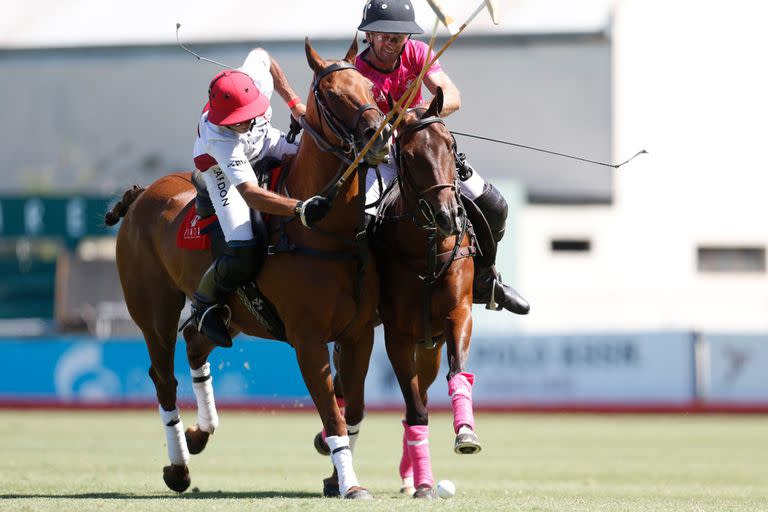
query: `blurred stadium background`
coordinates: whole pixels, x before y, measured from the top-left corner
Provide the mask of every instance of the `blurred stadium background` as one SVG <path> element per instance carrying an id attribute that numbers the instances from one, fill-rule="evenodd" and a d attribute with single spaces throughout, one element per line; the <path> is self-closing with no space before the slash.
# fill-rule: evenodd
<path id="1" fill-rule="evenodd" d="M 504 192 L 512 209 L 499 263 L 503 276 L 532 302 L 532 314 L 522 318 L 476 308 L 470 368 L 477 374 L 476 407 L 494 410 L 768 411 L 768 290 L 766 276 L 766 165 L 762 147 L 768 115 L 768 76 L 764 69 L 766 4 L 752 1 L 632 0 L 501 0 L 502 26 L 494 27 L 486 15 L 480 16 L 440 60 L 462 92 L 463 108 L 448 120 L 451 129 L 605 161 L 622 161 L 643 148 L 650 152 L 619 170 L 461 137 L 457 140 L 475 168 Z M 194 130 L 215 66 L 195 60 L 176 45 L 173 28 L 180 21 L 182 40 L 204 56 L 237 66 L 252 47 L 263 46 L 280 62 L 296 90 L 304 95 L 311 79 L 301 40 L 308 35 L 322 56 L 340 58 L 354 34 L 364 2 L 350 0 L 258 2 L 127 2 L 4 2 L 0 30 L 0 155 L 0 342 L 7 359 L 0 381 L 0 406 L 121 406 L 155 404 L 145 347 L 124 306 L 114 263 L 114 233 L 102 226 L 103 213 L 124 189 L 174 171 L 190 170 Z M 289 346 L 240 338 L 232 350 L 216 350 L 211 358 L 219 405 L 291 407 L 310 403 Z M 366 391 L 371 408 L 397 408 L 402 401 L 382 347 L 378 342 Z M 193 398 L 181 342 L 177 362 L 180 397 Z M 424 0 L 413 0 L 421 27 L 431 27 L 432 16 Z M 288 110 L 276 100 L 273 124 L 287 130 Z M 430 404 L 447 405 L 444 379 L 438 379 Z M 445 1 L 460 20 L 472 11 L 470 2 Z"/>

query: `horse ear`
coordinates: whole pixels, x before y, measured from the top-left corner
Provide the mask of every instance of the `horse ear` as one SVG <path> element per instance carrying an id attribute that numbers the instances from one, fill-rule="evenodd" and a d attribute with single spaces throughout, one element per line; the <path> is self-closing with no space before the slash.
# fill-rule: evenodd
<path id="1" fill-rule="evenodd" d="M 305 37 L 305 50 L 307 58 L 307 61 L 310 67 L 314 72 L 318 72 L 320 70 L 324 67 L 323 60 L 312 47 L 309 41 L 309 37 Z"/>
<path id="2" fill-rule="evenodd" d="M 435 116 L 439 117 L 439 115 L 442 109 L 444 97 L 443 93 L 442 88 L 438 86 L 435 94 L 424 117 L 431 117 Z"/>
<path id="3" fill-rule="evenodd" d="M 354 65 L 358 50 L 357 32 L 356 31 L 355 36 L 349 49 L 344 59 L 346 61 Z"/>

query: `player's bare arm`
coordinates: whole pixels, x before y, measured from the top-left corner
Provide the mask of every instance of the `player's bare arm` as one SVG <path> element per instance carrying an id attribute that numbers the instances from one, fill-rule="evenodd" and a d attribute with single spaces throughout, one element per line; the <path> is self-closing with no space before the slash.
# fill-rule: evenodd
<path id="1" fill-rule="evenodd" d="M 444 98 L 443 107 L 441 111 L 441 116 L 445 117 L 461 108 L 461 99 L 459 90 L 446 73 L 442 71 L 429 74 L 423 81 L 429 91 L 434 95 L 438 87 L 442 87 Z"/>

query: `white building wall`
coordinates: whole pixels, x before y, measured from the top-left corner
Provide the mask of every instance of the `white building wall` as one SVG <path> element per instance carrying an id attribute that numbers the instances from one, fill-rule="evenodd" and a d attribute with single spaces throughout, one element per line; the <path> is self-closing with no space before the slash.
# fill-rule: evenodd
<path id="1" fill-rule="evenodd" d="M 614 43 L 614 159 L 619 162 L 644 147 L 651 153 L 616 172 L 614 204 L 605 208 L 528 206 L 521 219 L 519 286 L 533 301 L 532 315 L 519 325 L 525 330 L 630 328 L 634 329 L 681 328 L 730 331 L 763 331 L 768 329 L 768 280 L 765 273 L 741 274 L 700 274 L 695 266 L 698 245 L 768 246 L 768 166 L 765 153 L 766 121 L 768 117 L 768 74 L 766 66 L 768 3 L 755 1 L 705 2 L 690 0 L 623 0 L 616 3 L 612 36 Z M 551 254 L 548 248 L 550 237 L 583 235 L 592 239 L 593 252 L 585 256 Z"/>

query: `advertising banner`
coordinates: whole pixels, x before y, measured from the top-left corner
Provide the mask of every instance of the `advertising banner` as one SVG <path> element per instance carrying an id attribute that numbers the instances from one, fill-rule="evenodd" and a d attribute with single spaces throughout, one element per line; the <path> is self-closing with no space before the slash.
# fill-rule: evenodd
<path id="1" fill-rule="evenodd" d="M 148 374 L 150 363 L 144 340 L 134 338 L 101 342 L 88 338 L 59 338 L 30 341 L 8 341 L 0 342 L 5 358 L 4 371 L 0 373 L 0 401 L 60 403 L 64 404 L 139 403 L 156 403 L 155 388 Z M 288 344 L 240 336 L 232 349 L 215 349 L 209 359 L 218 404 L 277 404 L 302 407 L 311 403 L 297 364 L 294 350 Z M 176 344 L 175 363 L 175 375 L 178 382 L 177 394 L 179 401 L 194 401 L 190 371 L 187 361 L 185 342 L 181 340 Z"/>
<path id="2" fill-rule="evenodd" d="M 705 347 L 708 361 L 704 361 L 702 371 L 706 372 L 704 380 L 703 399 L 708 402 L 751 403 L 759 402 L 768 404 L 768 335 L 702 335 L 702 341 Z"/>
<path id="3" fill-rule="evenodd" d="M 694 396 L 694 366 L 691 334 L 682 332 L 662 333 L 629 333 L 615 334 L 532 336 L 473 336 L 467 370 L 475 374 L 474 399 L 475 405 L 493 407 L 558 404 L 564 405 L 637 404 L 663 406 L 689 404 Z M 402 405 L 402 398 L 384 349 L 383 335 L 378 334 L 366 388 L 366 397 L 369 404 Z M 440 374 L 428 393 L 430 405 L 450 403 L 447 393 L 447 360 L 443 353 Z"/>

